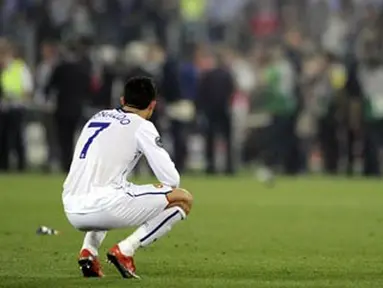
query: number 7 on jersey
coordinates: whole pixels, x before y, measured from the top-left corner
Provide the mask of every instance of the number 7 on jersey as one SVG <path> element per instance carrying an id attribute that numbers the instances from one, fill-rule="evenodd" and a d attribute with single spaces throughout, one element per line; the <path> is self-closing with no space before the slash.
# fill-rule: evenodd
<path id="1" fill-rule="evenodd" d="M 98 128 L 91 137 L 90 136 L 88 140 L 85 144 L 80 154 L 80 159 L 85 159 L 90 146 L 96 137 L 104 130 L 109 127 L 111 123 L 101 122 L 92 122 L 86 127 L 89 128 Z"/>

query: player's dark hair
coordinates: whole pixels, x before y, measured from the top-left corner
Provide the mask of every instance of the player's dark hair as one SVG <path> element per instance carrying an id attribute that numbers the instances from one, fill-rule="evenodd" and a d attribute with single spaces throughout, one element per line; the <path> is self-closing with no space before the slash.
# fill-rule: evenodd
<path id="1" fill-rule="evenodd" d="M 134 108 L 142 110 L 146 109 L 152 101 L 156 98 L 157 94 L 157 90 L 156 86 L 154 82 L 151 78 L 142 76 L 136 76 L 138 77 L 133 77 L 128 80 L 125 85 L 124 90 L 124 97 L 125 105 Z"/>

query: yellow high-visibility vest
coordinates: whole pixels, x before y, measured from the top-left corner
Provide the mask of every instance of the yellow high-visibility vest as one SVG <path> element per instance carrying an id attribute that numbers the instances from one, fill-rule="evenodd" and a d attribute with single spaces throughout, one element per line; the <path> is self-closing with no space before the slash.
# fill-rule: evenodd
<path id="1" fill-rule="evenodd" d="M 184 19 L 193 21 L 198 20 L 200 20 L 204 15 L 205 10 L 206 2 L 205 0 L 181 0 L 180 5 L 181 12 Z"/>
<path id="2" fill-rule="evenodd" d="M 20 60 L 13 60 L 6 69 L 2 71 L 1 76 L 1 85 L 3 93 L 4 98 L 12 100 L 22 99 L 23 95 L 23 75 L 22 77 L 24 66 L 24 62 Z"/>
<path id="3" fill-rule="evenodd" d="M 344 88 L 346 84 L 347 78 L 347 74 L 346 70 L 343 66 L 339 65 L 334 65 L 330 71 L 330 80 L 332 87 L 336 90 L 340 90 Z"/>

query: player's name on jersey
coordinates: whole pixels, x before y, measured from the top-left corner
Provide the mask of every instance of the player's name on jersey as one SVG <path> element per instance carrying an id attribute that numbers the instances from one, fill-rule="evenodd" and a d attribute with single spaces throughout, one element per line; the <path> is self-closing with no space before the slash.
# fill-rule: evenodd
<path id="1" fill-rule="evenodd" d="M 110 118 L 115 119 L 119 121 L 121 125 L 126 125 L 130 124 L 130 121 L 127 114 L 120 113 L 116 110 L 114 111 L 102 111 L 93 116 L 92 119 L 105 118 Z"/>

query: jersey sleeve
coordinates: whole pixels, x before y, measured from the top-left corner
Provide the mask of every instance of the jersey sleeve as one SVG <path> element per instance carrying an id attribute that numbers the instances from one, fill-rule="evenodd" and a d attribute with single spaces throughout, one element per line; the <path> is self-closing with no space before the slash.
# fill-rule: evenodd
<path id="1" fill-rule="evenodd" d="M 155 127 L 151 122 L 147 121 L 148 122 L 143 123 L 136 133 L 136 137 L 139 150 L 144 154 L 150 166 L 158 180 L 163 184 L 173 187 L 178 187 L 180 182 L 180 176 L 176 168 L 167 151 L 163 147 L 160 135 Z"/>

